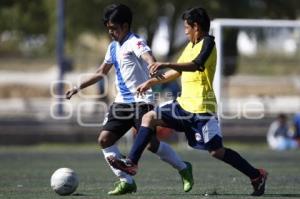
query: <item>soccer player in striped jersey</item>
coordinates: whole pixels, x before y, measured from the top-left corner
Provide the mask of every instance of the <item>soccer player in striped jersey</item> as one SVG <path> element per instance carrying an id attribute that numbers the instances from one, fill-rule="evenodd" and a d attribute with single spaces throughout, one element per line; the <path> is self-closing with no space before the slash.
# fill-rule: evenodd
<path id="1" fill-rule="evenodd" d="M 181 96 L 174 101 L 167 102 L 154 110 L 149 112 L 143 116 L 142 123 L 137 136 L 129 154 L 127 159 L 118 159 L 111 157 L 107 158 L 113 166 L 133 175 L 136 174 L 138 162 L 145 147 L 154 133 L 155 126 L 165 126 L 185 133 L 189 145 L 194 148 L 202 150 L 206 150 L 214 157 L 230 165 L 244 174 L 250 179 L 254 189 L 252 195 L 257 196 L 264 194 L 267 176 L 267 172 L 263 169 L 256 169 L 235 151 L 223 146 L 222 135 L 219 126 L 217 115 L 217 104 L 213 88 L 213 81 L 216 65 L 216 50 L 214 37 L 209 35 L 210 23 L 209 17 L 203 8 L 192 8 L 183 13 L 182 19 L 184 20 L 185 33 L 190 41 L 179 58 L 178 63 L 161 63 L 157 62 L 149 65 L 150 73 L 154 76 L 162 67 L 171 69 L 163 74 L 163 78 L 151 78 L 138 87 L 138 93 L 143 94 L 154 85 L 170 81 L 175 79 L 181 76 L 181 81 L 182 89 Z"/>
<path id="2" fill-rule="evenodd" d="M 66 98 L 69 99 L 80 90 L 85 88 L 97 82 L 107 75 L 111 68 L 114 66 L 115 72 L 115 81 L 117 89 L 117 95 L 113 104 L 111 105 L 98 139 L 98 142 L 102 149 L 105 159 L 109 156 L 118 157 L 123 157 L 115 143 L 129 130 L 133 127 L 137 129 L 140 127 L 142 116 L 153 108 L 152 90 L 149 88 L 144 97 L 140 98 L 136 96 L 137 86 L 149 79 L 149 72 L 147 65 L 154 63 L 155 59 L 145 41 L 137 35 L 131 32 L 130 29 L 132 18 L 132 12 L 126 5 L 120 4 L 114 4 L 107 7 L 104 14 L 103 20 L 113 41 L 109 44 L 104 61 L 93 76 L 80 84 L 79 86 L 67 91 Z M 190 163 L 184 162 L 168 144 L 161 142 L 153 134 L 148 149 L 157 155 L 161 159 L 177 169 L 182 179 L 184 191 L 188 191 L 192 189 L 193 183 L 192 168 Z M 112 171 L 120 179 L 113 190 L 108 192 L 109 195 L 120 195 L 135 192 L 137 188 L 134 180 L 131 175 L 117 169 L 111 167 Z"/>

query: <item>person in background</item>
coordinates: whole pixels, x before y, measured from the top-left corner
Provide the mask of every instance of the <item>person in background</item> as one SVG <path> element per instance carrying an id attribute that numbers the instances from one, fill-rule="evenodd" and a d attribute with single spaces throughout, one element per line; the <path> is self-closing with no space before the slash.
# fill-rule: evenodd
<path id="1" fill-rule="evenodd" d="M 267 135 L 267 141 L 271 149 L 276 150 L 283 150 L 294 149 L 298 147 L 298 143 L 297 142 L 292 136 L 292 132 L 290 129 L 288 122 L 288 118 L 286 114 L 280 113 L 277 117 L 275 121 L 271 123 Z"/>

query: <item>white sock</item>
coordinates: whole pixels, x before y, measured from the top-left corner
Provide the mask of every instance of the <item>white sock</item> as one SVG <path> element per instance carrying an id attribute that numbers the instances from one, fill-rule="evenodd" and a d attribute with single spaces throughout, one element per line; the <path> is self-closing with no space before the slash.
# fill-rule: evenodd
<path id="1" fill-rule="evenodd" d="M 133 183 L 133 177 L 124 172 L 120 170 L 116 169 L 110 165 L 106 158 L 109 156 L 114 156 L 120 158 L 121 158 L 121 154 L 117 146 L 115 145 L 113 145 L 104 149 L 102 149 L 102 151 L 104 155 L 106 161 L 115 175 L 120 178 L 120 180 L 128 183 L 131 184 Z"/>
<path id="2" fill-rule="evenodd" d="M 167 144 L 161 141 L 158 149 L 156 153 L 162 160 L 168 163 L 172 166 L 179 171 L 186 168 L 186 165 L 173 149 Z"/>

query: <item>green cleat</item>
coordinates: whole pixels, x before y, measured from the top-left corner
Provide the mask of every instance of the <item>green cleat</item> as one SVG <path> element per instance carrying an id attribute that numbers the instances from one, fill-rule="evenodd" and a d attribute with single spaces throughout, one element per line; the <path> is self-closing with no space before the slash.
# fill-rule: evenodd
<path id="1" fill-rule="evenodd" d="M 128 193 L 132 193 L 137 191 L 137 187 L 135 182 L 133 180 L 133 183 L 131 184 L 121 181 L 119 181 L 115 183 L 115 189 L 111 191 L 108 192 L 108 195 L 123 195 Z"/>
<path id="2" fill-rule="evenodd" d="M 187 166 L 186 168 L 180 171 L 179 172 L 180 175 L 182 179 L 183 187 L 183 188 L 185 192 L 189 192 L 192 188 L 194 184 L 192 169 L 192 165 L 188 162 L 184 162 Z"/>

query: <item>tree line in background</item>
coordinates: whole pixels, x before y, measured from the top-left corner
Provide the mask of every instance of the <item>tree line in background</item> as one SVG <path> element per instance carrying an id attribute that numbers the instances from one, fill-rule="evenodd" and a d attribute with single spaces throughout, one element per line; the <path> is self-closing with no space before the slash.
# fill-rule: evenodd
<path id="1" fill-rule="evenodd" d="M 169 18 L 170 24 L 170 50 L 167 56 L 169 59 L 181 46 L 175 46 L 175 33 L 176 25 L 183 11 L 190 7 L 199 6 L 206 8 L 212 19 L 217 18 L 248 18 L 289 19 L 297 19 L 300 15 L 300 5 L 298 0 L 207 0 L 144 0 L 125 0 L 121 1 L 103 0 L 65 0 L 65 21 L 66 39 L 68 44 L 72 44 L 78 37 L 81 33 L 88 32 L 96 35 L 107 32 L 102 22 L 102 12 L 104 7 L 112 3 L 123 3 L 130 6 L 134 14 L 133 23 L 133 30 L 136 31 L 141 27 L 147 32 L 147 41 L 151 44 L 156 29 L 158 25 L 158 17 L 165 16 Z M 56 0 L 1 0 L 0 5 L 0 36 L 7 32 L 13 32 L 21 40 L 24 38 L 43 35 L 46 39 L 48 52 L 53 52 L 55 48 L 56 18 Z M 237 51 L 235 46 L 236 34 L 229 32 L 225 34 L 225 56 L 236 55 Z M 224 71 L 229 75 L 234 72 L 235 67 L 228 66 L 228 72 Z M 0 57 L 5 55 L 5 51 L 0 50 Z"/>

